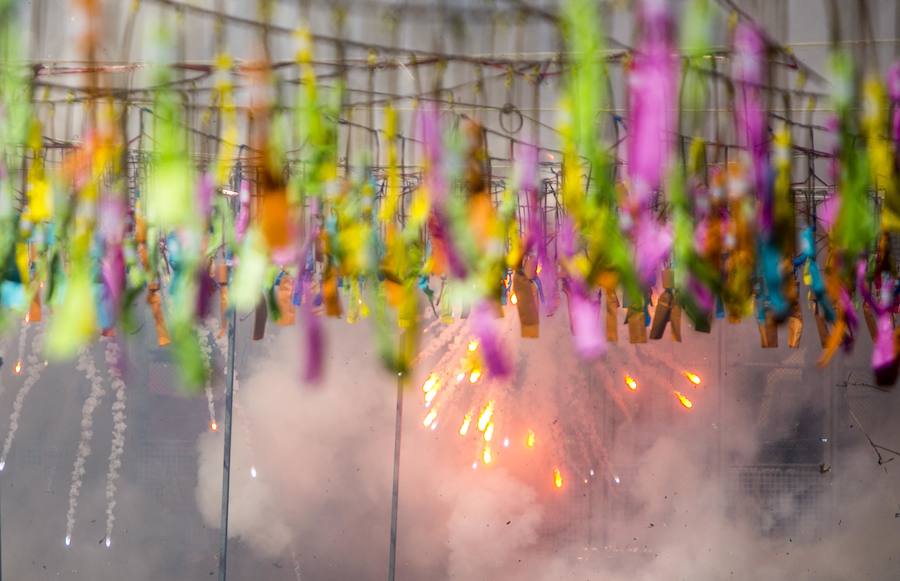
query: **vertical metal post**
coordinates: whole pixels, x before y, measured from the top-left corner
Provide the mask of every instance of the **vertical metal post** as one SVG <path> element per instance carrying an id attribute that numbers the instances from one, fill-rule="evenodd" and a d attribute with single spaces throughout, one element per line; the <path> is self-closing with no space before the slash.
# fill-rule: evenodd
<path id="1" fill-rule="evenodd" d="M 225 581 L 227 574 L 228 517 L 229 513 L 230 473 L 231 456 L 234 376 L 235 364 L 236 321 L 236 311 L 232 306 L 229 310 L 228 329 L 228 354 L 225 408 L 224 449 L 223 464 L 222 496 L 220 526 L 220 544 L 218 568 L 219 572 L 218 581 Z"/>
<path id="2" fill-rule="evenodd" d="M 391 508 L 390 539 L 388 573 L 387 581 L 395 581 L 396 559 L 398 528 L 399 490 L 400 461 L 402 430 L 403 398 L 404 374 L 399 374 L 397 380 L 397 393 L 395 423 L 394 456 L 393 461 L 392 502 Z M 403 343 L 403 339 L 401 334 L 401 350 Z"/>

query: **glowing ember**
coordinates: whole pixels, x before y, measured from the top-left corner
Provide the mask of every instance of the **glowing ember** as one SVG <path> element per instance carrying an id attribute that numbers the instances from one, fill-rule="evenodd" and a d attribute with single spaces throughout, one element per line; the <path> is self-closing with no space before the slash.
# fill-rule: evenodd
<path id="1" fill-rule="evenodd" d="M 674 393 L 679 400 L 682 406 L 690 410 L 693 406 L 693 404 L 690 399 L 689 399 L 680 392 L 675 390 Z"/>
<path id="2" fill-rule="evenodd" d="M 482 454 L 482 460 L 485 465 L 492 463 L 492 454 L 490 445 L 486 444 L 483 449 Z"/>
<path id="3" fill-rule="evenodd" d="M 473 352 L 477 350 L 479 346 L 479 344 L 478 340 L 474 339 L 468 343 L 468 350 L 469 352 Z"/>
<path id="4" fill-rule="evenodd" d="M 693 385 L 697 386 L 701 384 L 701 380 L 700 376 L 694 373 L 688 371 L 684 371 L 683 374 Z"/>
<path id="5" fill-rule="evenodd" d="M 553 471 L 554 479 L 554 484 L 556 488 L 563 488 L 563 477 L 558 467 L 554 467 Z"/>
<path id="6" fill-rule="evenodd" d="M 489 423 L 484 432 L 484 439 L 486 442 L 490 442 L 492 440 L 494 431 L 494 425 L 492 421 L 491 423 Z"/>
<path id="7" fill-rule="evenodd" d="M 494 403 L 493 399 L 486 404 L 481 413 L 478 420 L 477 424 L 479 431 L 484 432 L 491 421 L 493 415 Z"/>
<path id="8" fill-rule="evenodd" d="M 627 386 L 631 391 L 636 391 L 638 387 L 638 385 L 636 381 L 633 377 L 629 375 L 625 375 L 624 379 Z"/>
<path id="9" fill-rule="evenodd" d="M 518 303 L 518 299 L 516 294 L 517 293 L 513 292 L 510 295 L 510 302 L 512 305 L 516 305 Z"/>
<path id="10" fill-rule="evenodd" d="M 14 372 L 17 376 L 21 373 L 22 369 L 22 361 L 18 360 L 15 365 Z"/>
<path id="11" fill-rule="evenodd" d="M 438 385 L 439 381 L 439 377 L 435 373 L 431 373 L 425 381 L 422 386 L 423 392 L 427 393 L 433 390 Z"/>
<path id="12" fill-rule="evenodd" d="M 209 425 L 210 430 L 214 432 L 217 431 L 218 427 L 216 422 L 215 421 L 211 421 Z"/>
<path id="13" fill-rule="evenodd" d="M 426 427 L 430 427 L 431 425 L 437 417 L 437 409 L 432 409 L 425 417 L 422 424 Z"/>
<path id="14" fill-rule="evenodd" d="M 481 370 L 476 368 L 471 373 L 469 377 L 469 382 L 473 384 L 478 382 L 481 376 Z"/>
<path id="15" fill-rule="evenodd" d="M 459 435 L 464 437 L 467 433 L 471 424 L 472 418 L 471 413 L 467 413 L 464 417 L 463 421 L 459 429 Z"/>
<path id="16" fill-rule="evenodd" d="M 533 430 L 529 429 L 528 432 L 526 440 L 526 446 L 529 448 L 533 448 L 535 444 L 535 440 L 536 438 L 535 434 Z"/>

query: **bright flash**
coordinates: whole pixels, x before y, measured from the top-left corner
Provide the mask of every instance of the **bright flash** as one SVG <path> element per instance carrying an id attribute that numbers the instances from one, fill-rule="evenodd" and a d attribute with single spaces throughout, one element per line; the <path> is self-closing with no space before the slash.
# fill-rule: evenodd
<path id="1" fill-rule="evenodd" d="M 484 432 L 491 420 L 493 414 L 494 406 L 494 401 L 492 400 L 486 404 L 481 413 L 479 417 L 477 425 L 479 430 L 480 431 Z"/>
<path id="2" fill-rule="evenodd" d="M 435 373 L 431 373 L 425 381 L 422 386 L 423 392 L 427 393 L 431 391 L 438 385 L 439 381 L 439 377 Z"/>
<path id="3" fill-rule="evenodd" d="M 689 371 L 684 371 L 683 374 L 692 384 L 696 386 L 700 385 L 702 381 L 699 375 L 696 374 Z"/>
<path id="4" fill-rule="evenodd" d="M 437 417 L 437 410 L 433 409 L 424 417 L 423 424 L 425 427 L 429 427 L 434 421 Z"/>
<path id="5" fill-rule="evenodd" d="M 484 441 L 489 442 L 492 440 L 494 431 L 494 425 L 491 421 L 487 426 L 484 432 Z"/>
<path id="6" fill-rule="evenodd" d="M 482 454 L 482 460 L 485 465 L 492 463 L 492 454 L 490 445 L 486 444 L 483 449 Z"/>
<path id="7" fill-rule="evenodd" d="M 469 382 L 473 384 L 477 383 L 481 376 L 481 370 L 477 368 L 473 370 L 469 376 Z"/>
<path id="8" fill-rule="evenodd" d="M 535 444 L 536 437 L 534 431 L 530 429 L 529 428 L 526 440 L 526 446 L 529 448 L 533 448 Z"/>
<path id="9" fill-rule="evenodd" d="M 18 360 L 15 365 L 14 369 L 14 373 L 17 375 L 21 374 L 22 368 L 22 361 Z"/>
<path id="10" fill-rule="evenodd" d="M 563 477 L 558 467 L 554 467 L 553 471 L 554 479 L 554 485 L 558 488 L 563 488 Z"/>
<path id="11" fill-rule="evenodd" d="M 637 381 L 631 376 L 626 374 L 624 377 L 624 380 L 628 388 L 633 391 L 636 391 L 638 387 Z"/>
<path id="12" fill-rule="evenodd" d="M 477 350 L 479 346 L 479 343 L 477 339 L 472 339 L 468 344 L 468 350 L 469 352 L 473 352 Z"/>
<path id="13" fill-rule="evenodd" d="M 515 292 L 510 293 L 510 303 L 513 305 L 517 305 L 518 301 L 518 300 L 517 296 Z"/>
<path id="14" fill-rule="evenodd" d="M 674 391 L 674 393 L 679 400 L 682 406 L 688 409 L 692 409 L 693 405 L 692 401 L 685 396 L 679 391 Z"/>
<path id="15" fill-rule="evenodd" d="M 464 437 L 467 433 L 471 424 L 472 418 L 471 413 L 467 413 L 464 417 L 463 421 L 459 429 L 459 435 Z"/>
<path id="16" fill-rule="evenodd" d="M 217 431 L 218 427 L 217 423 L 215 421 L 211 421 L 209 424 L 209 426 L 210 430 L 214 432 Z"/>

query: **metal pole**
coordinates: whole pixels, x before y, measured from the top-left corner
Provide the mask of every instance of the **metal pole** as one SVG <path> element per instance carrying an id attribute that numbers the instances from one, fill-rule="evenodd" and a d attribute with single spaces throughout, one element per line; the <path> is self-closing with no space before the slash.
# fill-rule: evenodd
<path id="1" fill-rule="evenodd" d="M 236 326 L 236 311 L 232 306 L 229 310 L 228 329 L 228 354 L 225 409 L 224 453 L 223 462 L 222 497 L 220 526 L 220 545 L 218 569 L 219 573 L 218 577 L 219 581 L 225 581 L 227 574 L 228 517 L 229 512 L 230 474 L 232 434 L 232 418 L 235 360 Z"/>
<path id="2" fill-rule="evenodd" d="M 404 376 L 400 372 L 397 379 L 397 394 L 395 424 L 392 496 L 388 577 L 388 581 L 394 581 L 396 570 L 396 559 L 398 524 L 399 481 L 400 471 L 400 461 L 402 426 Z M 402 348 L 403 340 L 401 335 L 401 350 Z"/>

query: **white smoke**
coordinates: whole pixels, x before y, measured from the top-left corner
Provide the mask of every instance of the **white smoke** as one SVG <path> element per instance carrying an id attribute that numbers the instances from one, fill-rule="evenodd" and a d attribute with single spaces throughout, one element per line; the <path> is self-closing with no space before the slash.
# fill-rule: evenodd
<path id="1" fill-rule="evenodd" d="M 122 366 L 121 349 L 116 340 L 104 337 L 102 341 L 106 342 L 105 357 L 110 377 L 110 385 L 115 398 L 112 406 L 113 428 L 111 449 L 108 462 L 105 493 L 107 505 L 106 510 L 106 532 L 105 543 L 108 548 L 111 543 L 113 527 L 115 522 L 116 495 L 125 444 L 125 433 L 127 428 L 126 415 L 126 386 L 122 373 Z"/>

